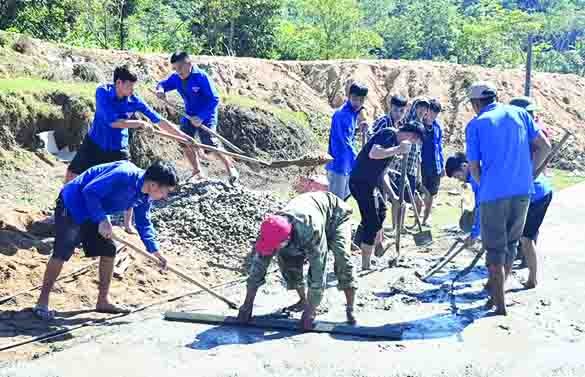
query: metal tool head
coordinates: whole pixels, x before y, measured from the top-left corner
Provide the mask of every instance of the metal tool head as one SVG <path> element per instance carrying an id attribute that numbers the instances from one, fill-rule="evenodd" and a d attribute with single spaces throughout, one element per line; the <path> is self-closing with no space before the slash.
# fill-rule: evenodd
<path id="1" fill-rule="evenodd" d="M 433 241 L 432 235 L 431 231 L 427 230 L 428 231 L 424 231 L 416 233 L 413 236 L 416 246 L 423 246 L 431 244 Z"/>

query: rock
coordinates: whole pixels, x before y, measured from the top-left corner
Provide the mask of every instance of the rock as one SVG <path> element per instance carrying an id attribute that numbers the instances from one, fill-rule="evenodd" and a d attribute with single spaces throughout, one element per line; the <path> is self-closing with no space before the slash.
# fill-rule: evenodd
<path id="1" fill-rule="evenodd" d="M 260 223 L 267 212 L 273 212 L 283 207 L 284 203 L 271 194 L 253 191 L 241 186 L 232 187 L 219 180 L 185 184 L 164 203 L 158 203 L 152 213 L 152 220 L 159 233 L 159 238 L 164 248 L 179 247 L 186 253 L 205 259 L 210 267 L 225 268 L 244 273 L 247 269 L 247 262 L 251 254 L 251 248 L 257 237 Z M 201 275 L 208 277 L 214 274 L 209 270 L 202 270 Z"/>

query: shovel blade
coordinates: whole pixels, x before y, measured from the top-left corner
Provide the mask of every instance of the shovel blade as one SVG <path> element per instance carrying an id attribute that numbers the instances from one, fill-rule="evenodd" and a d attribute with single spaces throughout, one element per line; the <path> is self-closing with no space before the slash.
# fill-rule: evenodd
<path id="1" fill-rule="evenodd" d="M 422 246 L 427 245 L 433 242 L 431 231 L 424 231 L 414 234 L 414 239 L 416 246 Z"/>

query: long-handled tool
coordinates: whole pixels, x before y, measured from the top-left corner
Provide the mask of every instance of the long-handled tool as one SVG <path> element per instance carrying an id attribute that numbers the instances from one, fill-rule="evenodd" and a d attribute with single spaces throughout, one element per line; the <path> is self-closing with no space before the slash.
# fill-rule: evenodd
<path id="1" fill-rule="evenodd" d="M 559 153 L 561 149 L 567 141 L 573 134 L 572 132 L 566 129 L 562 129 L 565 131 L 565 134 L 559 143 L 553 147 L 551 151 L 540 166 L 535 173 L 535 177 L 538 177 L 545 169 L 548 163 Z"/>
<path id="2" fill-rule="evenodd" d="M 406 179 L 406 187 L 412 202 L 412 206 L 414 211 L 415 217 L 415 221 L 418 227 L 419 232 L 413 235 L 416 246 L 423 246 L 429 244 L 433 242 L 431 230 L 423 231 L 417 207 L 414 198 L 414 190 L 410 187 L 410 183 Z"/>
<path id="3" fill-rule="evenodd" d="M 187 135 L 182 136 L 178 136 L 171 134 L 167 132 L 156 130 L 151 131 L 158 135 L 170 139 L 174 140 L 187 145 L 191 145 L 202 149 L 227 155 L 243 161 L 254 163 L 267 167 L 271 165 L 268 162 L 241 155 L 236 153 L 230 152 L 206 145 L 197 142 L 192 138 Z"/>
<path id="4" fill-rule="evenodd" d="M 268 162 L 231 152 L 223 150 L 196 142 L 195 140 L 187 135 L 182 136 L 178 136 L 162 131 L 155 129 L 151 132 L 159 136 L 174 140 L 186 145 L 192 145 L 202 149 L 224 154 L 232 157 L 236 159 L 252 163 L 258 164 L 265 168 L 283 168 L 291 166 L 316 166 L 325 164 L 333 160 L 330 156 L 321 156 L 310 158 L 305 158 L 289 160 L 280 160 Z"/>
<path id="5" fill-rule="evenodd" d="M 172 266 L 167 265 L 167 269 L 189 282 L 197 286 L 228 305 L 232 309 L 238 309 L 238 305 L 231 301 L 225 297 L 217 293 L 212 289 L 204 284 L 195 279 L 191 277 L 186 273 Z M 146 251 L 130 242 L 123 239 L 114 234 L 113 233 L 112 239 L 127 246 L 131 249 L 145 257 L 149 259 L 158 263 L 159 261 L 158 259 Z"/>
<path id="6" fill-rule="evenodd" d="M 401 170 L 399 193 L 399 211 L 398 215 L 397 224 L 395 224 L 396 232 L 396 241 L 395 245 L 397 257 L 396 260 L 396 264 L 398 263 L 400 256 L 400 243 L 401 235 L 403 228 L 405 213 L 403 206 L 404 204 L 404 198 L 405 188 L 407 176 L 407 156 L 412 146 L 409 143 L 408 150 L 403 155 Z"/>
<path id="7" fill-rule="evenodd" d="M 457 239 L 455 243 L 451 247 L 445 255 L 429 270 L 423 276 L 420 272 L 415 272 L 415 276 L 419 278 L 422 281 L 424 281 L 432 276 L 463 251 L 467 248 L 463 240 Z M 454 252 L 453 251 L 459 243 L 462 243 L 461 247 Z"/>
<path id="8" fill-rule="evenodd" d="M 211 129 L 202 125 L 198 128 L 219 139 L 221 142 L 236 152 L 240 154 L 245 154 L 245 152 L 240 149 L 218 133 Z M 188 119 L 191 118 L 185 112 L 181 111 L 173 104 L 165 98 L 161 98 L 157 96 L 160 100 L 169 106 L 174 107 L 177 112 L 182 116 Z M 150 92 L 156 95 L 156 92 L 151 89 L 149 89 Z"/>

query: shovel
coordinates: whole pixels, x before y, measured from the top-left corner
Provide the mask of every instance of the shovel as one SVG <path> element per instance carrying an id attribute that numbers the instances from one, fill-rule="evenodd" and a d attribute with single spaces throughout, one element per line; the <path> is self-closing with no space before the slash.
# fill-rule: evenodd
<path id="1" fill-rule="evenodd" d="M 225 138 L 218 133 L 207 127 L 202 125 L 198 128 L 209 134 L 217 138 L 224 144 L 236 152 L 240 154 L 244 154 L 244 152 Z M 171 103 L 165 98 L 160 98 L 157 94 L 157 98 L 169 106 L 174 107 L 179 114 L 185 118 L 189 119 L 190 117 L 186 113 L 179 110 L 176 106 Z M 150 92 L 156 95 L 156 91 L 155 93 L 151 88 Z"/>
<path id="2" fill-rule="evenodd" d="M 415 203 L 413 191 L 408 180 L 405 180 L 407 189 L 412 202 L 412 206 L 414 211 L 415 216 L 415 220 L 419 229 L 419 232 L 413 235 L 416 246 L 422 246 L 427 245 L 433 242 L 431 230 L 423 231 L 417 207 Z"/>
<path id="3" fill-rule="evenodd" d="M 322 156 L 289 160 L 280 160 L 268 162 L 220 149 L 199 143 L 192 138 L 186 135 L 178 136 L 166 132 L 153 129 L 152 132 L 156 135 L 170 139 L 186 145 L 190 145 L 199 148 L 233 157 L 235 159 L 252 163 L 259 165 L 264 168 L 283 168 L 291 166 L 301 166 L 301 167 L 322 165 L 330 162 L 333 160 L 331 156 Z"/>
<path id="4" fill-rule="evenodd" d="M 396 263 L 397 265 L 400 258 L 400 248 L 401 232 L 402 234 L 405 212 L 403 208 L 406 179 L 407 169 L 407 156 L 409 152 L 408 150 L 407 152 L 403 154 L 401 166 L 400 184 L 399 191 L 399 212 L 397 222 L 395 225 L 396 231 L 396 238 L 395 245 L 397 258 L 396 259 Z M 409 145 L 409 149 L 413 146 Z"/>
<path id="5" fill-rule="evenodd" d="M 225 297 L 217 293 L 211 288 L 191 277 L 187 273 L 167 264 L 167 269 L 187 281 L 197 286 L 228 305 L 232 309 L 238 309 L 238 305 L 231 301 Z M 120 243 L 125 245 L 136 252 L 149 259 L 157 263 L 159 263 L 158 259 L 146 251 L 130 242 L 123 239 L 114 234 L 113 233 L 112 239 Z"/>
<path id="6" fill-rule="evenodd" d="M 455 242 L 447 252 L 434 266 L 423 275 L 417 271 L 414 275 L 422 281 L 424 281 L 432 276 L 441 269 L 448 263 L 464 250 L 467 248 L 467 247 L 462 239 L 457 239 Z M 460 248 L 454 252 L 453 252 L 459 243 L 462 244 Z"/>

